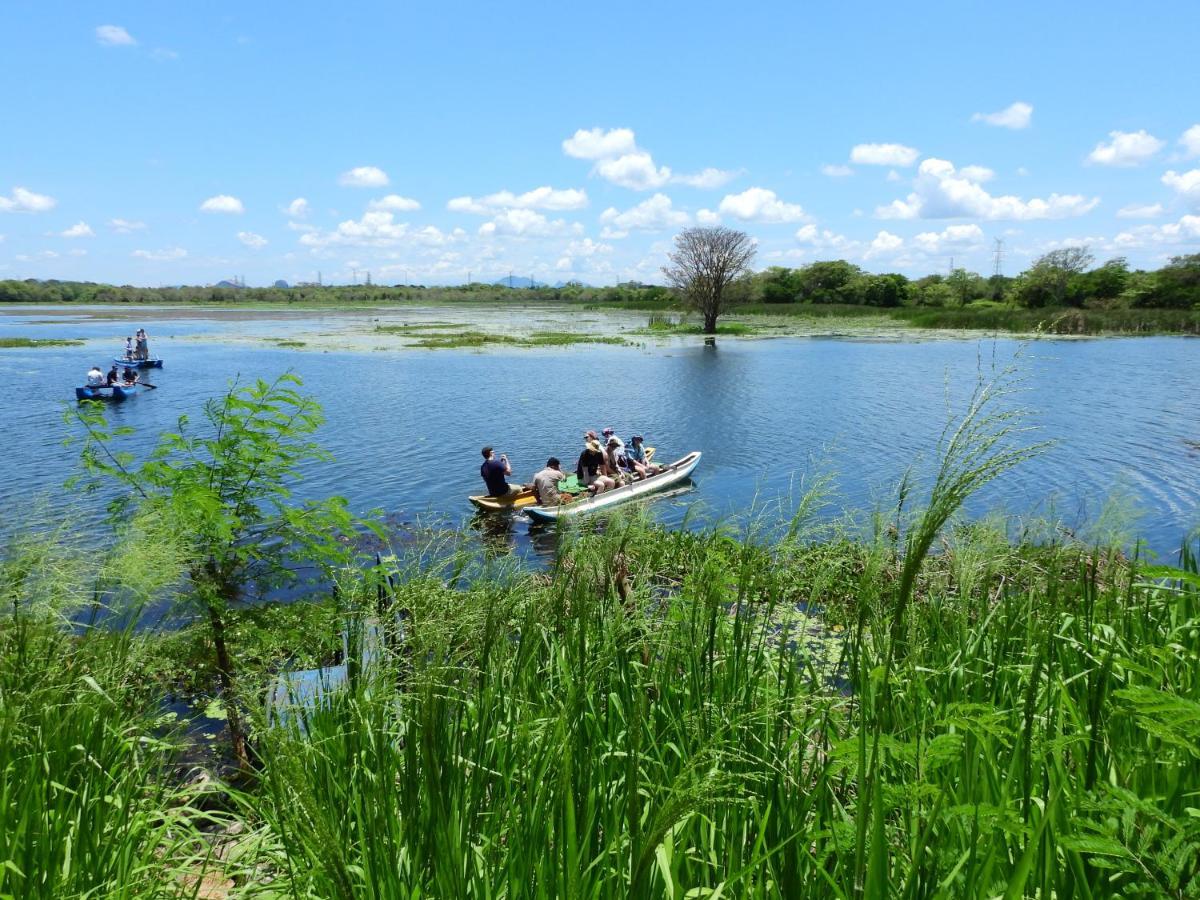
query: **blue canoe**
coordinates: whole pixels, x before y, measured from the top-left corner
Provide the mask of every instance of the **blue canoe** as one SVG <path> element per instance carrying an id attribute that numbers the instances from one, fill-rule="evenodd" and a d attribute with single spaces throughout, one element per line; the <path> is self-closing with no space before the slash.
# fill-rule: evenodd
<path id="1" fill-rule="evenodd" d="M 134 385 L 116 385 L 110 386 L 103 385 L 99 386 L 82 386 L 74 388 L 77 400 L 122 401 L 135 395 L 136 390 Z"/>
<path id="2" fill-rule="evenodd" d="M 152 358 L 143 360 L 120 357 L 114 357 L 113 362 L 121 366 L 126 366 L 139 369 L 150 368 L 163 368 L 163 360 L 160 358 Z"/>

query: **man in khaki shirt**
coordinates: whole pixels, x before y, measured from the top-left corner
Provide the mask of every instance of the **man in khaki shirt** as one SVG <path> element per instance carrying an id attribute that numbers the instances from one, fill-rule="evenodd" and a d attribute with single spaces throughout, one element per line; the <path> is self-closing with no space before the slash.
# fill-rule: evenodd
<path id="1" fill-rule="evenodd" d="M 559 482 L 568 475 L 560 470 L 560 461 L 555 457 L 551 457 L 547 460 L 546 467 L 535 474 L 533 480 L 534 491 L 539 504 L 543 506 L 554 506 L 568 501 L 559 490 Z"/>

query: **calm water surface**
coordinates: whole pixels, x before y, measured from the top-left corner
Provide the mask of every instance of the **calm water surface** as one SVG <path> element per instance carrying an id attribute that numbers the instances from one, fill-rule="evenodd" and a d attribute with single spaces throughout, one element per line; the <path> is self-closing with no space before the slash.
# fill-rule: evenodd
<path id="1" fill-rule="evenodd" d="M 638 347 L 580 346 L 559 349 L 467 351 L 369 350 L 373 317 L 464 321 L 467 315 L 517 328 L 536 326 L 497 312 L 299 313 L 237 321 L 195 312 L 143 310 L 134 325 L 59 310 L 0 312 L 0 336 L 84 337 L 86 346 L 0 351 L 0 376 L 11 387 L 0 399 L 0 418 L 8 476 L 0 485 L 0 532 L 11 530 L 25 509 L 79 507 L 97 516 L 98 499 L 66 496 L 60 486 L 76 470 L 77 448 L 64 447 L 63 407 L 93 360 L 103 366 L 138 324 L 147 328 L 167 367 L 149 374 L 159 388 L 110 409 L 114 423 L 136 427 L 142 446 L 224 388 L 232 376 L 269 378 L 293 369 L 322 404 L 328 421 L 319 436 L 336 460 L 310 467 L 300 495 L 343 494 L 357 511 L 378 509 L 408 521 L 427 517 L 461 525 L 473 516 L 465 496 L 480 492 L 479 447 L 486 442 L 509 454 L 518 478 L 528 478 L 551 453 L 573 463 L 583 429 L 612 425 L 624 437 L 639 431 L 670 460 L 694 448 L 705 453 L 691 490 L 651 504 L 655 516 L 675 524 L 691 512 L 718 518 L 793 495 L 800 479 L 833 474 L 838 506 L 827 514 L 888 502 L 907 466 L 929 462 L 950 407 L 960 411 L 980 366 L 1011 362 L 1020 345 L 1009 339 L 902 340 L 793 338 L 643 345 Z M 1032 410 L 1037 439 L 1055 439 L 1054 446 L 974 499 L 971 512 L 1003 511 L 1023 520 L 1048 515 L 1077 528 L 1095 520 L 1109 499 L 1141 515 L 1130 528 L 1164 556 L 1175 553 L 1185 532 L 1200 523 L 1200 420 L 1200 340 L 1181 338 L 1036 341 L 1018 362 L 1026 378 L 1020 404 Z M 353 352 L 274 348 L 265 339 L 335 335 L 327 345 L 359 347 Z M 529 524 L 517 522 L 506 538 L 519 548 L 529 546 Z M 568 313 L 565 325 L 596 314 Z M 633 316 L 617 328 L 645 322 Z"/>

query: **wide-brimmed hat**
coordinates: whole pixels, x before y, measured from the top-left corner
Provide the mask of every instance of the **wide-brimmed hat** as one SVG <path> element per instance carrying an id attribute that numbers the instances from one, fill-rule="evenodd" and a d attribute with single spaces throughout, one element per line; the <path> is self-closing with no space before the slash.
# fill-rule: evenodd
<path id="1" fill-rule="evenodd" d="M 614 436 L 610 436 L 607 443 L 607 446 L 620 446 L 621 442 L 618 438 Z"/>
<path id="2" fill-rule="evenodd" d="M 586 445 L 588 449 L 597 452 L 601 451 L 601 446 L 598 441 L 594 440 L 588 440 Z"/>

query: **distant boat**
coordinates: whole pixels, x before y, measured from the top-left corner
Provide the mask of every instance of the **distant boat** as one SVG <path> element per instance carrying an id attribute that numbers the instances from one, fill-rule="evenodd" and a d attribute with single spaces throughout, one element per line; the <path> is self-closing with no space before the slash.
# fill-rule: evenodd
<path id="1" fill-rule="evenodd" d="M 163 362 L 162 358 L 133 359 L 122 357 L 114 357 L 113 360 L 116 364 L 123 366 L 140 369 L 149 368 L 163 368 Z"/>
<path id="2" fill-rule="evenodd" d="M 77 400 L 122 401 L 136 395 L 136 385 L 86 385 L 74 388 Z"/>
<path id="3" fill-rule="evenodd" d="M 701 459 L 701 452 L 693 451 L 669 466 L 663 471 L 646 479 L 635 481 L 620 487 L 565 504 L 553 506 L 530 506 L 524 510 L 526 515 L 538 522 L 551 522 L 559 519 L 592 513 L 665 489 L 688 479 Z"/>

